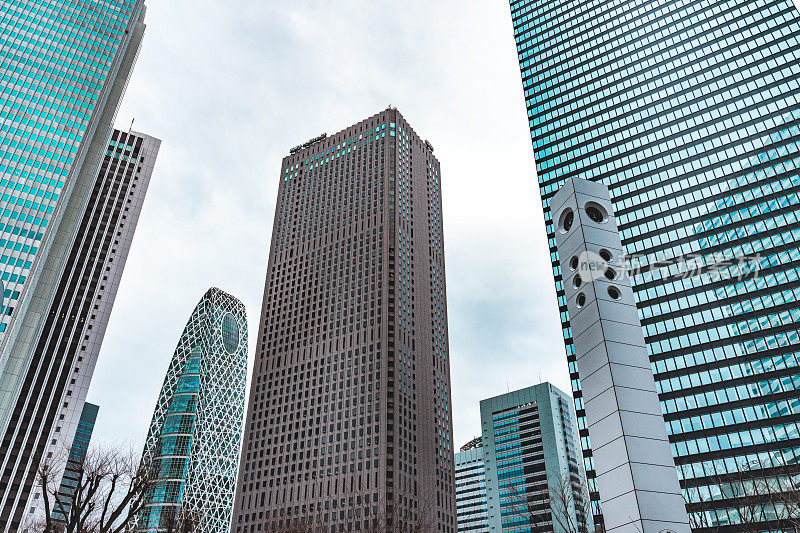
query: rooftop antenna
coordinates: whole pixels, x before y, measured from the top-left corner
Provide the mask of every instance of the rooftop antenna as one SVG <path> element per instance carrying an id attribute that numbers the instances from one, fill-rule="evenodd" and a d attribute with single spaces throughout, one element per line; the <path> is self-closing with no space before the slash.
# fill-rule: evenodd
<path id="1" fill-rule="evenodd" d="M 128 134 L 129 135 L 131 134 L 133 125 L 135 120 L 135 116 L 134 118 L 132 118 L 132 119 Z"/>

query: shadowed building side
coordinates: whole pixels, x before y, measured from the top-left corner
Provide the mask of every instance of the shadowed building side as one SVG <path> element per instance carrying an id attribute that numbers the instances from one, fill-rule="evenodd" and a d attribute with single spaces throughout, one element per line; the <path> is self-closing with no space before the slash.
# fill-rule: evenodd
<path id="1" fill-rule="evenodd" d="M 41 488 L 34 480 L 35 472 L 44 461 L 57 470 L 67 465 L 61 458 L 70 447 L 77 428 L 144 200 L 160 145 L 159 140 L 144 134 L 115 131 L 104 153 L 99 171 L 95 174 L 66 263 L 35 347 L 36 356 L 24 374 L 20 389 L 13 403 L 8 424 L 3 434 L 3 480 L 0 484 L 6 496 L 4 509 L 24 526 L 42 520 L 44 511 Z"/>

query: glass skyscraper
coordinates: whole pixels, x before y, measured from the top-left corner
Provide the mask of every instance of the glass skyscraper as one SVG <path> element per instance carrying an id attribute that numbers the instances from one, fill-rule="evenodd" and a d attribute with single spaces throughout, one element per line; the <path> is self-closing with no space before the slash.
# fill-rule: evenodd
<path id="1" fill-rule="evenodd" d="M 43 511 L 41 487 L 33 478 L 39 464 L 45 460 L 51 469 L 60 469 L 67 465 L 61 458 L 64 450 L 70 450 L 79 421 L 83 419 L 85 400 L 121 279 L 160 145 L 159 140 L 145 134 L 114 130 L 90 189 L 88 201 L 79 215 L 76 236 L 68 249 L 67 260 L 57 281 L 57 287 L 34 347 L 36 355 L 22 374 L 21 387 L 11 400 L 8 423 L 2 430 L 2 444 L 0 488 L 5 496 L 4 509 L 10 513 L 15 505 L 18 511 L 27 507 L 26 518 L 36 520 L 43 518 L 34 511 Z"/>
<path id="2" fill-rule="evenodd" d="M 65 217 L 71 193 L 86 194 L 75 187 L 84 162 L 95 168 L 99 162 L 91 147 L 92 138 L 96 133 L 104 148 L 110 134 L 110 126 L 102 120 L 106 110 L 115 113 L 119 95 L 113 90 L 117 77 L 124 87 L 131 66 L 124 64 L 136 56 L 141 36 L 137 30 L 144 15 L 144 2 L 133 0 L 94 2 L 25 0 L 0 3 L 0 121 L 0 213 L 2 249 L 0 278 L 5 288 L 5 304 L 0 322 L 0 339 L 5 347 L 8 339 L 18 333 L 17 319 L 30 303 L 29 289 L 41 275 L 33 265 L 50 251 L 55 237 L 54 230 Z"/>
<path id="3" fill-rule="evenodd" d="M 30 496 L 34 472 L 54 440 L 68 449 L 84 400 L 70 395 L 82 390 L 83 375 L 56 381 L 69 375 L 74 351 L 85 348 L 87 340 L 99 342 L 103 337 L 86 322 L 97 317 L 100 323 L 108 319 L 98 311 L 111 311 L 98 293 L 105 293 L 113 303 L 116 282 L 103 283 L 109 275 L 102 267 L 121 272 L 109 257 L 118 251 L 123 265 L 127 247 L 87 250 L 87 246 L 107 244 L 112 224 L 99 224 L 90 217 L 104 213 L 114 202 L 97 203 L 98 169 L 106 152 L 116 111 L 138 52 L 144 31 L 144 0 L 72 1 L 21 0 L 0 2 L 0 291 L 4 292 L 0 321 L 0 433 L 0 529 L 18 530 L 42 501 Z M 123 218 L 134 216 L 132 206 L 119 206 Z M 136 226 L 134 220 L 127 220 L 124 232 Z M 98 301 L 90 305 L 89 296 L 96 296 Z M 53 431 L 65 432 L 51 439 Z"/>
<path id="4" fill-rule="evenodd" d="M 148 494 L 135 531 L 153 531 L 178 530 L 174 521 L 182 516 L 194 521 L 197 533 L 228 533 L 230 526 L 243 422 L 247 360 L 247 323 L 244 305 L 236 298 L 216 288 L 210 288 L 196 306 L 184 330 L 170 363 L 157 403 L 146 441 L 142 462 L 154 471 L 157 483 Z"/>
<path id="5" fill-rule="evenodd" d="M 96 421 L 99 408 L 97 405 L 85 401 L 80 418 L 70 449 L 66 468 L 56 496 L 51 504 L 53 508 L 51 516 L 54 522 L 67 522 L 72 511 L 72 503 L 75 499 L 78 485 L 81 481 L 81 468 L 86 457 Z"/>
<path id="6" fill-rule="evenodd" d="M 568 176 L 601 181 L 610 188 L 630 268 L 635 294 L 674 456 L 695 529 L 738 526 L 745 521 L 760 521 L 765 529 L 779 529 L 787 512 L 767 494 L 755 494 L 748 480 L 759 480 L 776 493 L 786 488 L 786 474 L 800 473 L 796 458 L 800 453 L 799 349 L 800 312 L 798 197 L 800 186 L 800 13 L 790 0 L 736 2 L 625 0 L 618 1 L 512 0 L 510 4 L 522 80 L 583 447 L 597 523 L 603 522 L 593 475 L 591 444 L 587 430 L 553 231 L 549 200 Z"/>
<path id="7" fill-rule="evenodd" d="M 558 533 L 592 533 L 594 529 L 592 521 L 585 472 L 581 464 L 575 413 L 570 396 L 548 383 L 543 383 L 480 401 L 482 432 L 482 452 L 485 471 L 485 490 L 488 513 L 486 531 L 526 533 L 551 531 Z"/>

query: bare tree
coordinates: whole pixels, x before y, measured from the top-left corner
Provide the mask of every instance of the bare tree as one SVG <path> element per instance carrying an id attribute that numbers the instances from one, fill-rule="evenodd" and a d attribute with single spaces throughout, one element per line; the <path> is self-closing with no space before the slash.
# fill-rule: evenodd
<path id="1" fill-rule="evenodd" d="M 166 516 L 162 515 L 159 526 L 163 529 L 164 533 L 193 533 L 198 531 L 201 521 L 201 516 L 199 512 L 183 508 L 176 513 L 172 513 Z"/>
<path id="2" fill-rule="evenodd" d="M 711 527 L 708 511 L 711 509 L 713 500 L 710 497 L 706 496 L 698 490 L 693 491 L 691 497 L 688 493 L 688 490 L 683 490 L 682 493 L 687 510 L 690 528 L 693 530 L 703 529 Z"/>
<path id="3" fill-rule="evenodd" d="M 580 478 L 567 475 L 550 482 L 546 492 L 538 491 L 527 491 L 524 485 L 517 483 L 510 487 L 511 494 L 502 505 L 521 522 L 515 525 L 528 525 L 532 529 L 551 530 L 556 526 L 566 533 L 587 533 L 589 524 L 593 519 L 591 511 L 588 489 L 583 486 Z"/>
<path id="4" fill-rule="evenodd" d="M 552 517 L 552 513 L 547 497 L 538 497 L 533 494 L 529 494 L 524 485 L 520 483 L 515 483 L 510 486 L 510 496 L 503 504 L 517 519 L 524 521 L 526 525 L 532 526 L 532 528 L 545 527 L 550 524 Z"/>
<path id="5" fill-rule="evenodd" d="M 800 530 L 800 480 L 794 466 L 771 466 L 767 468 L 742 462 L 738 472 L 715 474 L 707 477 L 702 485 L 688 487 L 683 490 L 692 529 L 714 531 L 727 524 L 718 524 L 712 517 L 714 509 L 725 508 L 728 512 L 730 522 L 736 525 L 737 530 L 746 533 L 759 533 L 767 529 L 774 529 L 770 524 L 781 530 L 786 530 L 786 525 L 796 531 Z"/>
<path id="6" fill-rule="evenodd" d="M 154 486 L 155 478 L 148 469 L 142 467 L 135 454 L 117 449 L 95 449 L 90 449 L 82 461 L 69 463 L 69 472 L 74 485 L 74 490 L 62 492 L 60 474 L 64 471 L 63 464 L 59 465 L 56 461 L 45 461 L 37 471 L 37 483 L 41 489 L 43 498 L 44 516 L 38 518 L 39 524 L 31 524 L 29 530 L 45 533 L 122 533 L 131 525 L 144 505 L 148 491 Z"/>
<path id="7" fill-rule="evenodd" d="M 589 521 L 593 520 L 588 489 L 584 486 L 579 476 L 571 477 L 567 475 L 551 483 L 549 491 L 553 522 L 559 525 L 566 533 L 587 533 Z"/>
<path id="8" fill-rule="evenodd" d="M 779 502 L 783 507 L 786 521 L 792 528 L 796 532 L 800 531 L 800 475 L 794 474 L 786 477 L 787 484 L 783 491 L 779 494 Z"/>

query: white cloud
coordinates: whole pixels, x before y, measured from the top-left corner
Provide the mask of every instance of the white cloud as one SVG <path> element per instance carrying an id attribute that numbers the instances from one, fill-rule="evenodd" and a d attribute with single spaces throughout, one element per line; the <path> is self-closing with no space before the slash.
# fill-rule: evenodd
<path id="1" fill-rule="evenodd" d="M 144 45 L 117 122 L 126 128 L 135 115 L 135 128 L 164 140 L 89 397 L 101 406 L 96 433 L 99 440 L 143 441 L 169 358 L 193 307 L 208 287 L 215 285 L 241 298 L 247 307 L 252 339 L 257 328 L 281 158 L 295 145 L 324 131 L 335 132 L 394 104 L 422 137 L 431 140 L 442 165 L 452 377 L 456 447 L 479 432 L 478 400 L 547 379 L 568 390 L 569 384 L 508 7 L 503 4 L 472 0 L 380 2 L 278 2 L 150 1 Z"/>

